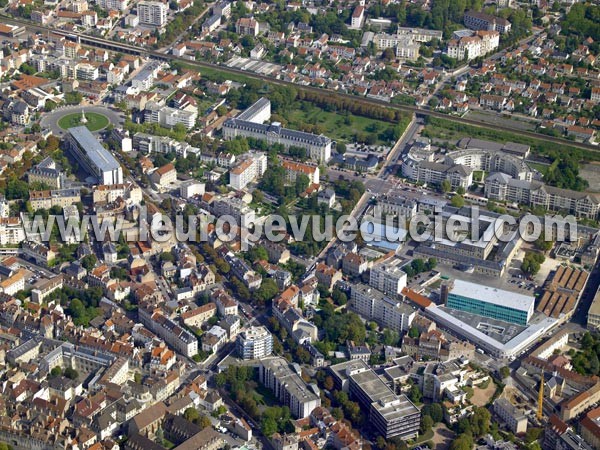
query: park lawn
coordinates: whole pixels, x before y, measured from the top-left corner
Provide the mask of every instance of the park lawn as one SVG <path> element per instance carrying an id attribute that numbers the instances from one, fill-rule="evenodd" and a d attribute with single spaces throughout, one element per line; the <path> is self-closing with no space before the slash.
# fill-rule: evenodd
<path id="1" fill-rule="evenodd" d="M 377 135 L 390 127 L 394 127 L 394 124 L 375 119 L 349 114 L 350 123 L 346 123 L 345 116 L 336 112 L 329 112 L 308 103 L 304 103 L 304 108 L 300 108 L 300 103 L 298 103 L 298 108 L 283 113 L 282 115 L 288 122 L 288 128 L 295 129 L 300 129 L 302 124 L 315 124 L 324 127 L 324 134 L 328 137 L 339 142 L 354 143 L 354 134 L 359 133 L 369 134 L 374 133 Z M 376 145 L 381 145 L 390 143 L 382 141 L 378 136 Z M 371 131 L 375 128 L 375 132 Z"/>
<path id="2" fill-rule="evenodd" d="M 87 123 L 84 125 L 91 131 L 97 131 L 107 127 L 109 124 L 109 119 L 105 115 L 97 113 L 91 112 L 85 112 L 85 118 L 87 119 Z M 78 126 L 83 125 L 81 122 L 82 116 L 81 112 L 69 114 L 64 116 L 59 119 L 58 124 L 61 128 L 66 129 Z"/>

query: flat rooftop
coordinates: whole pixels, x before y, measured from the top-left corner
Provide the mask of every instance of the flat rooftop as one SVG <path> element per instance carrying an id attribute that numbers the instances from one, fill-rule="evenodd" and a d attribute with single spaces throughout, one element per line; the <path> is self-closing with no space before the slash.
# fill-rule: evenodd
<path id="1" fill-rule="evenodd" d="M 116 170 L 120 167 L 120 165 L 111 152 L 104 148 L 89 130 L 84 126 L 79 126 L 77 127 L 69 128 L 68 130 L 71 135 L 79 145 L 85 152 L 94 165 L 104 172 Z"/>
<path id="2" fill-rule="evenodd" d="M 509 291 L 456 279 L 450 293 L 492 304 L 504 306 L 512 309 L 527 312 L 531 311 L 535 301 L 534 296 L 529 296 Z"/>

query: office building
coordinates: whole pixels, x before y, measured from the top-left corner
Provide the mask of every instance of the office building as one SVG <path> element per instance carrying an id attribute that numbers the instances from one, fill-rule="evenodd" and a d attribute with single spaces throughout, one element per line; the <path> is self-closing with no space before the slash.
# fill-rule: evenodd
<path id="1" fill-rule="evenodd" d="M 168 9 L 168 5 L 159 1 L 155 1 L 141 0 L 137 6 L 137 13 L 141 24 L 146 24 L 161 27 L 165 25 L 167 21 Z"/>
<path id="2" fill-rule="evenodd" d="M 295 365 L 290 365 L 284 358 L 278 357 L 269 357 L 261 360 L 259 367 L 259 380 L 266 387 L 270 389 L 283 405 L 288 406 L 293 417 L 301 419 L 309 416 L 314 409 L 320 406 L 321 402 L 317 386 L 308 386 L 303 380 L 300 375 L 301 370 L 299 366 Z"/>
<path id="3" fill-rule="evenodd" d="M 527 325 L 534 311 L 535 298 L 530 296 L 460 280 L 455 280 L 442 287 L 442 299 L 448 308 L 464 311 L 477 315 L 520 325 Z"/>
<path id="4" fill-rule="evenodd" d="M 70 128 L 65 138 L 68 148 L 77 160 L 80 165 L 92 176 L 96 178 L 100 184 L 123 184 L 123 174 L 121 166 L 111 153 L 102 146 L 99 142 L 85 126 L 77 126 L 79 127 Z"/>
<path id="5" fill-rule="evenodd" d="M 399 333 L 407 331 L 416 315 L 416 311 L 408 304 L 401 301 L 395 300 L 381 292 L 369 286 L 362 284 L 355 284 L 351 286 L 351 296 L 349 304 L 349 308 L 366 319 L 376 321 L 380 326 L 389 328 Z"/>
<path id="6" fill-rule="evenodd" d="M 421 415 L 420 411 L 404 394 L 400 395 L 395 394 L 387 384 L 361 359 L 357 359 L 329 367 L 337 389 L 349 393 L 368 413 L 369 424 L 385 439 L 396 437 L 408 440 L 417 436 L 419 429 Z"/>
<path id="7" fill-rule="evenodd" d="M 263 326 L 256 326 L 243 331 L 237 335 L 236 343 L 237 353 L 243 360 L 264 358 L 271 355 L 273 348 L 273 339 L 271 333 Z"/>

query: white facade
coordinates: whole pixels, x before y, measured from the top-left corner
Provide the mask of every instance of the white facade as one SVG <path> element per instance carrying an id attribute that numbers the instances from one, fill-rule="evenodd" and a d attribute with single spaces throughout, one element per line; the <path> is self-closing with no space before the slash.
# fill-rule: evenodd
<path id="1" fill-rule="evenodd" d="M 257 327 L 252 327 L 242 332 L 237 336 L 236 345 L 237 350 L 240 357 L 245 360 L 252 359 L 257 359 L 272 355 L 273 339 L 271 333 L 263 326 L 259 326 Z"/>
<path id="2" fill-rule="evenodd" d="M 158 1 L 153 1 L 143 0 L 138 3 L 137 8 L 138 17 L 141 24 L 147 24 L 161 27 L 166 24 L 167 21 L 168 5 Z"/>
<path id="3" fill-rule="evenodd" d="M 358 284 L 351 287 L 351 299 L 349 305 L 353 311 L 369 320 L 373 320 L 380 325 L 391 329 L 399 333 L 408 330 L 413 320 L 416 315 L 416 311 L 407 304 L 392 299 L 386 296 L 381 292 L 369 286 Z"/>
<path id="4" fill-rule="evenodd" d="M 230 170 L 230 181 L 229 183 L 231 187 L 237 190 L 243 189 L 251 182 L 264 174 L 267 168 L 267 156 L 263 153 L 250 153 L 246 159 L 242 161 L 235 167 Z"/>
<path id="5" fill-rule="evenodd" d="M 98 0 L 98 4 L 102 9 L 109 10 L 123 11 L 126 10 L 128 4 L 128 0 Z"/>
<path id="6" fill-rule="evenodd" d="M 386 262 L 375 265 L 371 268 L 370 275 L 369 285 L 382 292 L 388 295 L 399 295 L 406 286 L 407 284 L 407 274 L 399 266 L 400 260 L 396 260 L 392 262 Z"/>

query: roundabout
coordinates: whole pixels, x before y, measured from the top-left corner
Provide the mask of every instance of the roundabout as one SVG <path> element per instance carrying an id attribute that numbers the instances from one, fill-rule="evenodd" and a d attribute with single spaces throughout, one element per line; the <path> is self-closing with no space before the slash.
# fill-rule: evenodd
<path id="1" fill-rule="evenodd" d="M 85 125 L 91 132 L 97 132 L 107 128 L 111 124 L 115 127 L 120 128 L 124 122 L 124 116 L 122 112 L 103 106 L 71 106 L 60 108 L 48 113 L 42 114 L 40 125 L 42 129 L 51 131 L 53 135 L 60 136 L 64 135 L 69 128 Z"/>
<path id="2" fill-rule="evenodd" d="M 104 115 L 99 113 L 82 111 L 80 114 L 74 113 L 62 116 L 58 121 L 58 126 L 64 130 L 74 127 L 84 125 L 92 132 L 98 131 L 106 128 L 109 124 L 109 119 Z"/>

